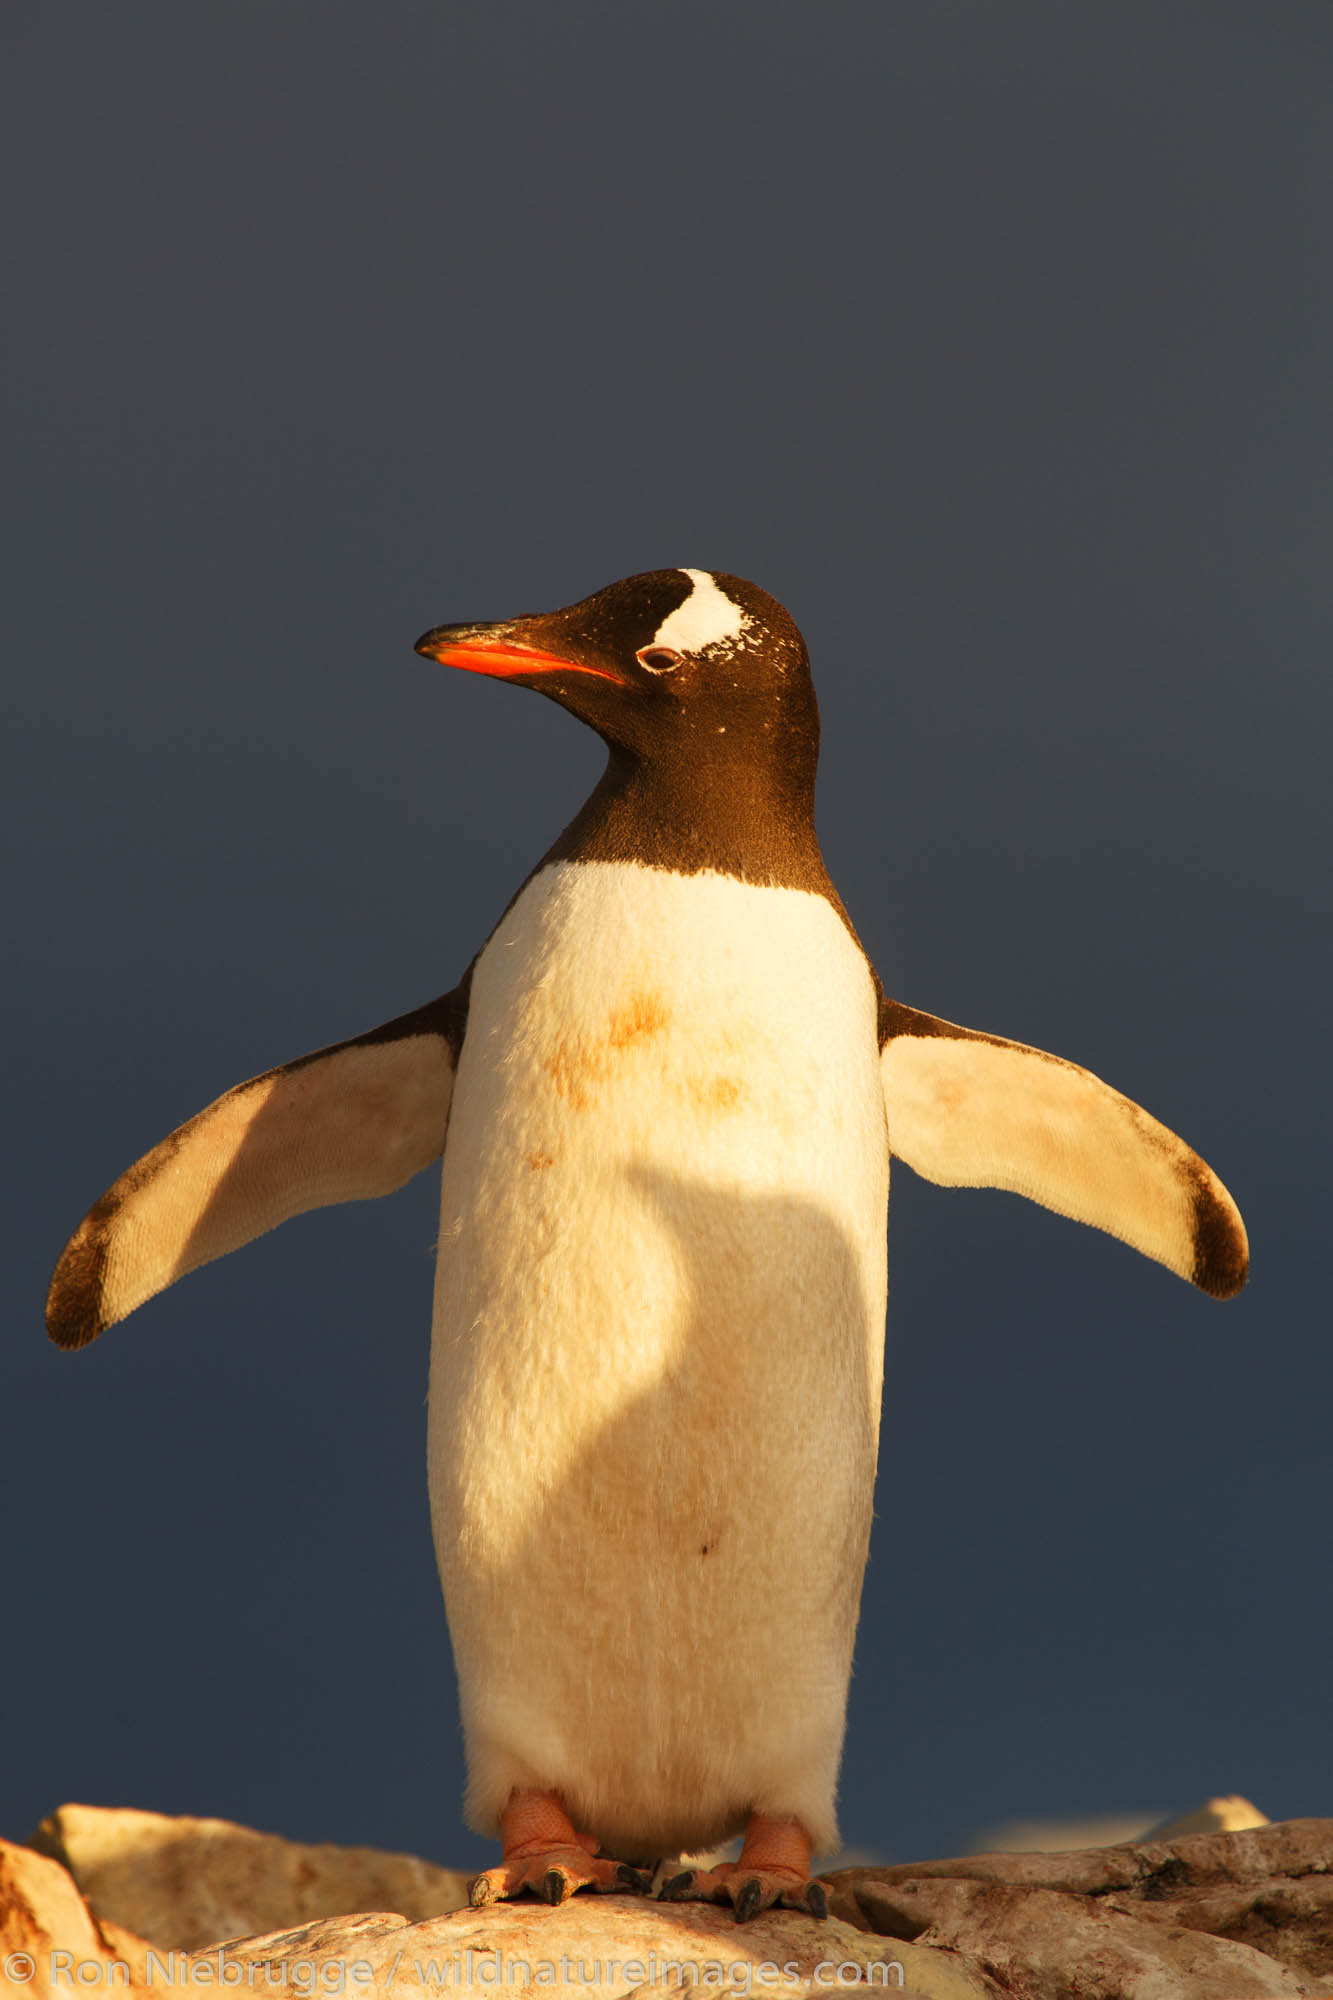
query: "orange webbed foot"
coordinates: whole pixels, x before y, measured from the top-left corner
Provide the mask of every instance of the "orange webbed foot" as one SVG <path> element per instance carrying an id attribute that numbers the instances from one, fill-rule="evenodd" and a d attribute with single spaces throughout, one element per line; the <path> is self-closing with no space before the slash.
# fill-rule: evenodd
<path id="1" fill-rule="evenodd" d="M 751 1817 L 740 1856 L 736 1861 L 720 1863 L 711 1868 L 686 1867 L 662 1881 L 657 1892 L 660 1900 L 705 1900 L 732 1903 L 737 1922 L 746 1922 L 776 1904 L 800 1910 L 821 1919 L 827 1916 L 827 1893 L 823 1884 L 810 1876 L 810 1840 L 798 1820 L 756 1814 Z"/>
<path id="2" fill-rule="evenodd" d="M 577 1832 L 554 1794 L 536 1791 L 515 1791 L 501 1816 L 503 1851 L 501 1862 L 478 1875 L 470 1885 L 470 1904 L 477 1909 L 528 1891 L 550 1904 L 560 1904 L 581 1889 L 643 1893 L 650 1885 L 650 1878 L 625 1863 L 599 1855 L 596 1837 Z"/>
<path id="3" fill-rule="evenodd" d="M 594 1855 L 581 1846 L 554 1845 L 537 1848 L 530 1854 L 512 1856 L 477 1876 L 470 1886 L 471 1906 L 481 1908 L 527 1890 L 549 1904 L 560 1904 L 582 1888 L 604 1891 L 643 1892 L 646 1879 L 626 1864 Z"/>

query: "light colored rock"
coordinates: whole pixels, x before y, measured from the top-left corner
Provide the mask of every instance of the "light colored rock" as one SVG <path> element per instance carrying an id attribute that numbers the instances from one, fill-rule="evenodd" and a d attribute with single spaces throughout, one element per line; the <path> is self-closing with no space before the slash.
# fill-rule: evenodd
<path id="1" fill-rule="evenodd" d="M 1123 1814 L 1066 1819 L 1006 1821 L 980 1831 L 975 1837 L 977 1852 L 1065 1852 L 1135 1842 L 1147 1842 L 1201 1832 L 1245 1830 L 1270 1824 L 1269 1818 L 1239 1794 L 1210 1799 L 1195 1810 L 1159 1821 L 1145 1829 L 1146 1814 Z M 830 1865 L 853 1866 L 853 1857 L 840 1857 Z"/>
<path id="2" fill-rule="evenodd" d="M 33 1996 L 33 2000 L 47 2000 L 48 1995 L 69 1990 L 77 1981 L 85 1986 L 114 1986 L 118 1992 L 146 1993 L 146 1942 L 113 1923 L 99 1923 L 90 1913 L 65 1869 L 57 1862 L 26 1847 L 0 1840 L 0 1992 Z"/>
<path id="3" fill-rule="evenodd" d="M 1299 1880 L 1278 1879 L 1162 1901 L 1133 1903 L 1133 1911 L 1157 1923 L 1202 1931 L 1259 1949 L 1303 1977 L 1317 1981 L 1318 1992 L 1333 1994 L 1333 1875 L 1312 1875 Z M 1131 1908 L 1125 1898 L 1113 1895 L 1105 1899 L 1105 1908 Z"/>
<path id="4" fill-rule="evenodd" d="M 1199 2000 L 1255 2000 L 1267 1994 L 1333 1994 L 1333 1820 L 1304 1820 L 1226 1834 L 1216 1833 L 1063 1854 L 989 1854 L 895 1867 L 838 1871 L 828 1879 L 832 1913 L 889 1937 L 948 1946 L 1025 2000 Z"/>
<path id="5" fill-rule="evenodd" d="M 1238 1795 L 1226 1795 L 1210 1799 L 1193 1811 L 1164 1821 L 1152 1827 L 1138 1838 L 1147 1841 L 1155 1841 L 1198 1833 L 1241 1831 L 1266 1826 L 1272 1823 L 1252 1802 Z"/>
<path id="6" fill-rule="evenodd" d="M 1066 1819 L 1005 1821 L 978 1831 L 974 1837 L 975 1852 L 1067 1852 L 1089 1848 L 1099 1848 L 1144 1838 L 1145 1813 L 1132 1813 Z M 854 1865 L 840 1857 L 835 1866 Z"/>
<path id="7" fill-rule="evenodd" d="M 158 1947 L 188 1951 L 231 1937 L 291 1927 L 353 1911 L 390 1910 L 415 1921 L 466 1905 L 468 1876 L 410 1856 L 366 1848 L 300 1844 L 221 1820 L 66 1804 L 41 1823 L 30 1845 L 65 1865 L 95 1915 L 117 1922 Z"/>
<path id="8" fill-rule="evenodd" d="M 368 1884 L 396 1883 L 398 1901 L 462 1894 L 464 1878 L 403 1856 L 301 1846 L 220 1822 L 66 1807 L 45 1824 L 44 1838 L 159 1928 L 153 1940 L 90 1911 L 57 1859 L 0 1843 L 0 1955 L 20 1953 L 0 1991 L 44 1995 L 109 1984 L 137 1995 L 207 1985 L 255 1993 L 409 1995 L 557 1987 L 612 2000 L 701 1989 L 704 1994 L 819 1996 L 881 1988 L 930 2000 L 1280 2000 L 1333 1995 L 1333 1820 L 1311 1820 L 1064 1853 L 996 1853 L 891 1867 L 851 1867 L 829 1875 L 831 1920 L 776 1910 L 738 1927 L 728 1908 L 584 1894 L 555 1909 L 529 1900 L 442 1915 L 387 1910 L 302 1921 L 289 1915 L 250 1935 L 235 1914 L 269 1896 L 289 1909 L 304 1896 L 358 1901 Z M 165 1926 L 218 1929 L 186 1957 Z"/>
<path id="9" fill-rule="evenodd" d="M 1264 1953 L 1239 1943 L 1107 1907 L 1097 1899 L 1034 1887 L 928 1877 L 899 1883 L 868 1902 L 881 1925 L 898 1935 L 908 1932 L 922 1946 L 946 1947 L 998 1979 L 1003 1992 L 1030 2000 L 1230 2000 L 1268 2000 L 1268 1996 L 1309 1996 L 1315 1987 Z"/>
<path id="10" fill-rule="evenodd" d="M 948 1951 L 888 1942 L 834 1921 L 819 1922 L 798 1912 L 770 1911 L 741 1927 L 727 1908 L 691 1903 L 663 1904 L 634 1896 L 579 1896 L 558 1908 L 523 1900 L 414 1924 L 386 1915 L 325 1922 L 272 1936 L 235 1940 L 213 1958 L 219 1983 L 240 1985 L 252 1965 L 265 1968 L 254 1976 L 253 1990 L 329 1992 L 344 1980 L 346 1994 L 440 1995 L 458 1988 L 478 1994 L 573 1989 L 601 2000 L 627 2000 L 630 1995 L 690 1993 L 696 1987 L 710 1996 L 760 1996 L 769 1991 L 785 2000 L 821 2000 L 850 1992 L 917 1996 L 917 2000 L 1000 2000 L 1002 1989 Z"/>
<path id="11" fill-rule="evenodd" d="M 1186 1871 L 1191 1889 L 1228 1883 L 1260 1883 L 1275 1877 L 1296 1878 L 1333 1871 L 1333 1819 L 1298 1819 L 1231 1834 L 1200 1834 L 1162 1842 L 1138 1842 L 1067 1853 L 988 1853 L 867 1869 L 839 1870 L 824 1879 L 839 1887 L 864 1880 L 884 1883 L 926 1876 L 1026 1884 L 1093 1896 L 1116 1890 L 1138 1890 L 1150 1899 L 1160 1900 L 1176 1892 L 1164 1883 Z"/>

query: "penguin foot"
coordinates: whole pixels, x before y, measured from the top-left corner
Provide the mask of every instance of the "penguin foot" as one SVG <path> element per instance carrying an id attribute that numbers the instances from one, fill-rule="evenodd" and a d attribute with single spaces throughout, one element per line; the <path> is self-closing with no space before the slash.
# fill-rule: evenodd
<path id="1" fill-rule="evenodd" d="M 516 1790 L 501 1815 L 502 1862 L 478 1875 L 469 1886 L 471 1907 L 481 1908 L 528 1891 L 548 1904 L 560 1904 L 581 1889 L 646 1893 L 651 1878 L 628 1864 L 597 1854 L 598 1842 L 594 1836 L 577 1832 L 553 1793 Z"/>
<path id="2" fill-rule="evenodd" d="M 706 1869 L 687 1867 L 660 1880 L 656 1892 L 660 1901 L 701 1900 L 732 1903 L 737 1923 L 746 1922 L 776 1904 L 798 1909 L 822 1920 L 828 1913 L 825 1885 L 810 1876 L 810 1842 L 799 1820 L 754 1814 L 751 1818 L 739 1859 Z"/>
<path id="3" fill-rule="evenodd" d="M 529 1891 L 546 1903 L 560 1904 L 582 1888 L 643 1894 L 648 1880 L 637 1870 L 606 1857 L 595 1856 L 581 1846 L 542 1847 L 527 1855 L 515 1855 L 477 1876 L 470 1886 L 471 1907 L 479 1908 Z"/>
<path id="4" fill-rule="evenodd" d="M 802 1911 L 821 1919 L 828 1915 L 827 1893 L 824 1884 L 796 1870 L 742 1868 L 740 1861 L 705 1870 L 688 1868 L 665 1880 L 656 1891 L 660 1901 L 697 1900 L 732 1903 L 737 1923 L 743 1923 L 777 1904 Z"/>

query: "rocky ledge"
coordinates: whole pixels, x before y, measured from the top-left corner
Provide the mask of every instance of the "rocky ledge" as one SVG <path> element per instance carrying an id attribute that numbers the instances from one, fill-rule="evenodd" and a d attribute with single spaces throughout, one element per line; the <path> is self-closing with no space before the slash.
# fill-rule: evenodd
<path id="1" fill-rule="evenodd" d="M 45 1822 L 27 1847 L 0 1841 L 0 1953 L 4 1990 L 38 1996 L 108 1986 L 138 1994 L 210 1986 L 258 1993 L 435 1995 L 454 1989 L 576 1987 L 607 2000 L 697 1986 L 712 1994 L 810 1996 L 869 1986 L 930 2000 L 1261 2000 L 1261 1996 L 1333 1996 L 1333 1820 L 1300 1820 L 1237 1833 L 1206 1833 L 1061 1854 L 990 1854 L 901 1866 L 848 1868 L 828 1875 L 830 1919 L 773 1910 L 741 1928 L 728 1910 L 625 1896 L 582 1896 L 558 1908 L 525 1901 L 476 1911 L 466 1907 L 464 1876 L 405 1855 L 293 1843 L 222 1822 L 68 1806 Z"/>

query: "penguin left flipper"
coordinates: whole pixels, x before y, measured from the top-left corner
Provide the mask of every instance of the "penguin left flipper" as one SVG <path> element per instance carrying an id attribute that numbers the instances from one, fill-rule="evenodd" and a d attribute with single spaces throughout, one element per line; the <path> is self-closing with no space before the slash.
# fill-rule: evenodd
<path id="1" fill-rule="evenodd" d="M 47 1301 L 47 1332 L 62 1349 L 80 1348 L 175 1280 L 311 1208 L 390 1193 L 441 1154 L 466 1011 L 466 982 L 446 996 L 357 1038 L 327 1047 L 239 1084 L 173 1132 L 116 1180 L 72 1235 L 55 1270 Z"/>
<path id="2" fill-rule="evenodd" d="M 886 999 L 881 1010 L 882 1066 L 890 1151 L 929 1181 L 951 1186 L 987 1186 L 1015 1191 L 1054 1211 L 1117 1236 L 1217 1298 L 1233 1297 L 1244 1285 L 1248 1269 L 1247 1232 L 1232 1197 L 1201 1158 L 1146 1111 L 1079 1066 L 1028 1046 L 969 1030 Z"/>

